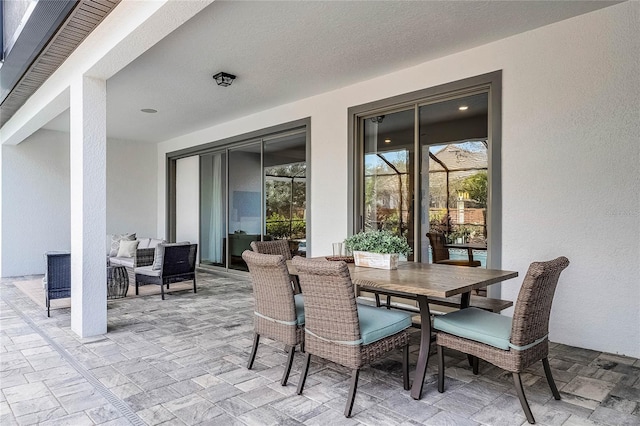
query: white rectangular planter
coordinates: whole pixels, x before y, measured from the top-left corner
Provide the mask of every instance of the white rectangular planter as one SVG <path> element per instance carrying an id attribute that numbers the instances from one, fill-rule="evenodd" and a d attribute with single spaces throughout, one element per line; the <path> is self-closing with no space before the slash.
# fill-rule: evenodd
<path id="1" fill-rule="evenodd" d="M 356 267 L 359 266 L 383 269 L 397 269 L 399 256 L 398 254 L 384 254 L 360 251 L 354 251 L 353 254 Z"/>

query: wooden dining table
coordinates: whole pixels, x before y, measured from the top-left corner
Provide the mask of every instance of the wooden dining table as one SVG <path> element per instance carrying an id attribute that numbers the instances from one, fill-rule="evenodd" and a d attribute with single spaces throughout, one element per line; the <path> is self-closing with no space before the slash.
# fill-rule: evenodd
<path id="1" fill-rule="evenodd" d="M 417 300 L 421 322 L 421 332 L 419 354 L 414 379 L 411 390 L 411 396 L 415 399 L 421 398 L 428 363 L 432 329 L 430 317 L 429 298 L 443 298 L 460 295 L 460 309 L 469 307 L 471 292 L 476 289 L 501 282 L 518 276 L 517 272 L 512 271 L 410 262 L 399 262 L 398 268 L 394 270 L 388 270 L 365 267 L 357 267 L 353 264 L 348 264 L 352 282 L 361 290 Z M 295 269 L 290 266 L 289 273 L 296 274 Z"/>
<path id="2" fill-rule="evenodd" d="M 449 297 L 461 294 L 460 309 L 469 307 L 471 291 L 510 279 L 518 276 L 518 272 L 458 266 L 430 264 L 413 262 L 400 262 L 397 270 L 388 270 L 349 266 L 352 282 L 362 290 L 367 290 L 394 296 L 416 299 L 419 307 L 421 323 L 420 349 L 414 379 L 411 390 L 411 396 L 415 399 L 421 398 L 427 367 L 432 330 L 430 316 L 429 297 Z"/>

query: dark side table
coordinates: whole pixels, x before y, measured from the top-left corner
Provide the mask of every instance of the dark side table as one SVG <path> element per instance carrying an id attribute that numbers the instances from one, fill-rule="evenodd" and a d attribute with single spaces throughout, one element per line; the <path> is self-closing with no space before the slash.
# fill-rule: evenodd
<path id="1" fill-rule="evenodd" d="M 129 285 L 129 279 L 125 266 L 109 266 L 107 269 L 107 299 L 114 299 L 126 297 Z"/>

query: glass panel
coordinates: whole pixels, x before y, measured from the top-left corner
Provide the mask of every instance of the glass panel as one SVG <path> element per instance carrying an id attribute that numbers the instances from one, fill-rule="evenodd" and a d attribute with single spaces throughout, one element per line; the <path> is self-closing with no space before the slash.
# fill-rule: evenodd
<path id="1" fill-rule="evenodd" d="M 201 264 L 208 265 L 225 266 L 224 258 L 226 239 L 226 154 L 222 152 L 213 154 L 201 155 L 200 160 L 201 179 L 200 188 L 201 192 L 200 223 L 200 249 Z"/>
<path id="2" fill-rule="evenodd" d="M 430 246 L 425 234 L 430 230 L 442 232 L 447 238 L 448 243 L 459 247 L 449 249 L 449 258 L 459 260 L 468 259 L 469 247 L 472 251 L 474 260 L 480 260 L 482 267 L 486 267 L 487 227 L 486 229 L 488 165 L 488 93 L 483 93 L 420 107 L 420 141 L 422 161 L 421 180 L 423 191 L 421 203 L 423 212 L 428 211 L 428 221 L 426 213 L 422 215 L 422 228 L 425 232 L 422 236 L 421 253 L 423 262 L 431 262 Z"/>
<path id="3" fill-rule="evenodd" d="M 261 221 L 262 207 L 261 142 L 256 143 L 229 150 L 229 197 L 229 225 L 227 263 L 229 269 L 248 270 L 241 256 L 244 250 L 250 250 L 250 242 L 261 240 L 262 225 Z"/>
<path id="4" fill-rule="evenodd" d="M 407 237 L 409 244 L 413 247 L 414 226 L 413 222 L 414 152 L 414 109 L 364 119 L 364 230 L 384 229 Z M 412 254 L 408 260 L 414 259 Z"/>
<path id="5" fill-rule="evenodd" d="M 265 212 L 264 240 L 283 239 L 288 240 L 292 255 L 306 255 L 306 133 L 301 133 L 280 136 L 264 142 L 264 175 L 266 212 Z"/>

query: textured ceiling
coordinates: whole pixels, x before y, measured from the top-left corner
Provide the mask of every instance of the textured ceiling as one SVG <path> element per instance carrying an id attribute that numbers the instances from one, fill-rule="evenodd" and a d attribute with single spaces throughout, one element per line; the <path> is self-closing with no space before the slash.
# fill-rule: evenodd
<path id="1" fill-rule="evenodd" d="M 436 1 L 317 2 L 261 1 L 216 1 L 107 81 L 107 128 L 109 137 L 150 142 L 158 142 L 270 108 L 481 45 L 613 4 L 614 2 L 584 1 L 484 1 L 462 2 Z M 225 71 L 239 76 L 230 88 L 217 87 L 211 76 L 219 71 Z M 45 127 L 58 130 L 68 130 L 68 111 Z M 158 109 L 157 114 L 143 114 L 141 108 Z"/>

